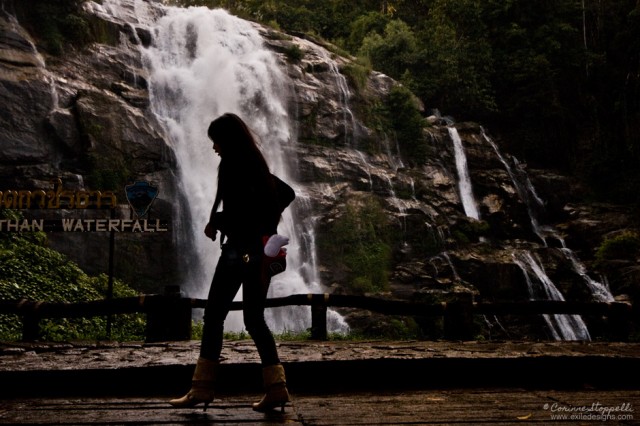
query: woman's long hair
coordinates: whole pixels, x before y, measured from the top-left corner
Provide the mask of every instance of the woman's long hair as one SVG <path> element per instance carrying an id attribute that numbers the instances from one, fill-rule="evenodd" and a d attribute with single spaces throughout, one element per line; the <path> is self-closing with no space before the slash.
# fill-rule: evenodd
<path id="1" fill-rule="evenodd" d="M 226 113 L 211 122 L 207 132 L 210 139 L 221 147 L 221 160 L 218 172 L 218 194 L 223 203 L 233 198 L 247 196 L 247 191 L 256 191 L 262 196 L 271 197 L 275 192 L 275 186 L 267 163 L 256 142 L 251 131 L 240 117 L 231 113 Z"/>

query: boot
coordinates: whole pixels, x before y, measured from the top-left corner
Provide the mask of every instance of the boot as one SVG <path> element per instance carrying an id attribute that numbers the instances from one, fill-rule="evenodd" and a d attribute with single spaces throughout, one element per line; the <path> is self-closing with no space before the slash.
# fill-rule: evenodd
<path id="1" fill-rule="evenodd" d="M 253 404 L 253 410 L 261 412 L 265 412 L 270 411 L 279 406 L 281 407 L 281 411 L 284 412 L 284 405 L 291 400 L 286 386 L 285 370 L 281 364 L 275 364 L 277 365 L 268 366 L 263 368 L 263 377 L 266 393 L 259 402 Z"/>
<path id="2" fill-rule="evenodd" d="M 170 400 L 169 403 L 175 407 L 180 408 L 186 408 L 193 407 L 200 403 L 204 403 L 204 411 L 206 411 L 209 403 L 213 401 L 214 397 L 214 381 L 218 365 L 218 361 L 213 361 L 200 357 L 197 361 L 192 381 L 192 386 L 187 394 L 180 398 Z"/>

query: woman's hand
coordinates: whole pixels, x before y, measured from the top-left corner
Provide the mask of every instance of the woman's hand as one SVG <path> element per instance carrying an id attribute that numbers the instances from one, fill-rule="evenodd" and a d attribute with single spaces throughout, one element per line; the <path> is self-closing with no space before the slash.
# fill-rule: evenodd
<path id="1" fill-rule="evenodd" d="M 210 222 L 205 226 L 205 227 L 204 231 L 205 235 L 213 241 L 217 240 L 216 239 L 217 234 L 217 230 L 215 226 Z"/>

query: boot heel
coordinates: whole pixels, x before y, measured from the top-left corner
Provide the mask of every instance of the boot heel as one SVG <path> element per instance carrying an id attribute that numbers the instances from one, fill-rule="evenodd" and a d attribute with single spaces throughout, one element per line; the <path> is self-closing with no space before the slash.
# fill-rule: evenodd
<path id="1" fill-rule="evenodd" d="M 272 410 L 276 410 L 279 406 L 283 414 L 286 403 L 290 401 L 290 397 L 286 385 L 286 380 L 284 370 L 281 364 L 271 366 L 264 367 L 263 372 L 264 384 L 266 389 L 266 393 L 259 402 L 253 404 L 253 410 L 263 412 L 268 412 Z"/>
<path id="2" fill-rule="evenodd" d="M 214 400 L 214 382 L 217 374 L 218 362 L 205 359 L 200 357 L 197 361 L 192 380 L 192 385 L 187 394 L 180 398 L 169 400 L 169 404 L 177 408 L 190 408 L 204 402 L 204 411 L 206 411 L 209 404 Z"/>
<path id="3" fill-rule="evenodd" d="M 203 412 L 206 412 L 209 405 L 209 401 L 205 401 L 204 404 Z"/>

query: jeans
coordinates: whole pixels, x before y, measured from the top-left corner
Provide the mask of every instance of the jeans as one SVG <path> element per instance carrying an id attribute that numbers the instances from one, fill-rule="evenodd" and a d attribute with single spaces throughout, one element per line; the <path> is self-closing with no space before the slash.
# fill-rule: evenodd
<path id="1" fill-rule="evenodd" d="M 243 254 L 234 248 L 225 245 L 215 271 L 209 293 L 207 305 L 205 309 L 203 334 L 200 353 L 201 357 L 211 360 L 218 360 L 222 349 L 223 339 L 224 322 L 230 310 L 231 304 L 241 285 L 243 289 L 243 314 L 245 326 L 257 348 L 263 367 L 280 363 L 274 339 L 266 323 L 264 316 L 265 302 L 270 278 L 264 278 L 261 269 L 262 258 L 263 254 L 259 253 L 251 256 L 247 263 L 243 258 Z"/>

